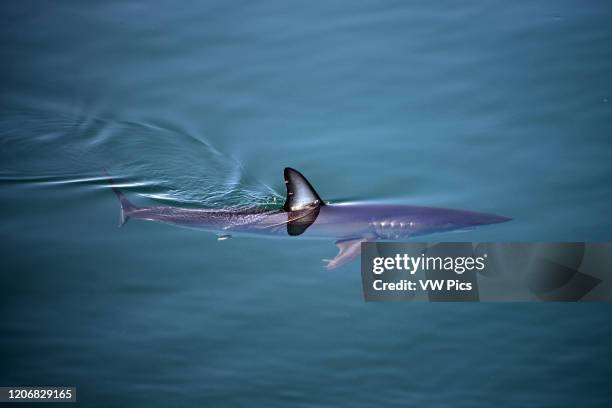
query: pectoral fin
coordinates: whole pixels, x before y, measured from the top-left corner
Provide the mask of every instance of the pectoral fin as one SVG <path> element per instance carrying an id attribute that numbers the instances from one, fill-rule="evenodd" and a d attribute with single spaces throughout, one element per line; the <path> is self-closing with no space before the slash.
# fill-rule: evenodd
<path id="1" fill-rule="evenodd" d="M 364 237 L 360 237 L 353 239 L 345 240 L 341 240 L 336 242 L 336 246 L 339 248 L 339 252 L 335 258 L 331 260 L 324 260 L 328 262 L 326 266 L 329 270 L 337 268 L 346 264 L 350 262 L 360 255 L 361 251 L 361 243 L 364 242 L 371 241 L 371 239 Z"/>

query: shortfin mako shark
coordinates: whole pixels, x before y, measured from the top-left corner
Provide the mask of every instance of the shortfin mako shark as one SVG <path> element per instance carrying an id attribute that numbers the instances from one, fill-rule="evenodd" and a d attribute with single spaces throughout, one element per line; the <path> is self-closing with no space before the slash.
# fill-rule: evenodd
<path id="1" fill-rule="evenodd" d="M 333 269 L 348 263 L 359 255 L 362 242 L 384 240 L 402 240 L 423 235 L 509 221 L 511 218 L 490 214 L 449 209 L 416 206 L 381 204 L 328 204 L 323 201 L 307 179 L 298 171 L 289 167 L 284 169 L 284 177 L 287 193 L 283 209 L 215 209 L 209 208 L 193 209 L 165 206 L 139 207 L 131 203 L 117 187 L 111 186 L 121 203 L 120 226 L 132 218 L 161 222 L 179 226 L 200 229 L 217 233 L 220 239 L 225 239 L 237 234 L 334 239 L 340 251 L 334 259 L 326 260 L 328 269 Z"/>

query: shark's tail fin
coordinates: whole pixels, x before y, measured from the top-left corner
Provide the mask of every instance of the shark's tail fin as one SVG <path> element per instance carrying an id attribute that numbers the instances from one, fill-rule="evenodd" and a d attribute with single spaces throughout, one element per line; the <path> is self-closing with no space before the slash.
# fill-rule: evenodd
<path id="1" fill-rule="evenodd" d="M 108 177 L 108 181 L 113 191 L 117 197 L 120 205 L 120 210 L 119 227 L 123 226 L 129 219 L 132 212 L 138 208 L 138 207 L 131 203 L 123 193 L 118 189 L 120 188 L 115 187 L 114 182 L 112 178 Z"/>

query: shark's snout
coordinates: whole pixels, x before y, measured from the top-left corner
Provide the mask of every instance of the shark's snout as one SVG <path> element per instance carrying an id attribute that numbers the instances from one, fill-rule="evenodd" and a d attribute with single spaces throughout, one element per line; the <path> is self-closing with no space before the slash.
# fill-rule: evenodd
<path id="1" fill-rule="evenodd" d="M 503 216 L 495 216 L 495 222 L 493 223 L 502 223 L 512 221 L 512 218 Z"/>
<path id="2" fill-rule="evenodd" d="M 482 213 L 476 213 L 470 218 L 469 223 L 472 225 L 485 225 L 502 223 L 507 222 L 513 219 L 508 217 L 492 214 Z"/>

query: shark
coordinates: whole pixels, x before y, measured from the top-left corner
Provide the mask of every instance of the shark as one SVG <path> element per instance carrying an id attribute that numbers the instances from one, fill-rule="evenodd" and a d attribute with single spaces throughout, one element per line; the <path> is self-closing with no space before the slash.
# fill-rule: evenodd
<path id="1" fill-rule="evenodd" d="M 133 204 L 114 183 L 111 178 L 110 183 L 120 205 L 120 227 L 131 219 L 154 221 L 184 227 L 193 228 L 216 233 L 221 241 L 237 234 L 244 235 L 323 239 L 334 240 L 339 252 L 332 260 L 325 260 L 327 269 L 334 269 L 349 263 L 360 255 L 361 243 L 379 241 L 401 241 L 425 235 L 506 222 L 512 218 L 492 214 L 453 209 L 409 205 L 352 203 L 342 204 L 332 204 L 324 201 L 303 174 L 288 166 L 284 171 L 284 180 L 286 188 L 286 199 L 282 208 L 271 209 L 259 208 L 228 209 L 210 208 L 185 208 L 170 206 L 139 207 Z"/>

